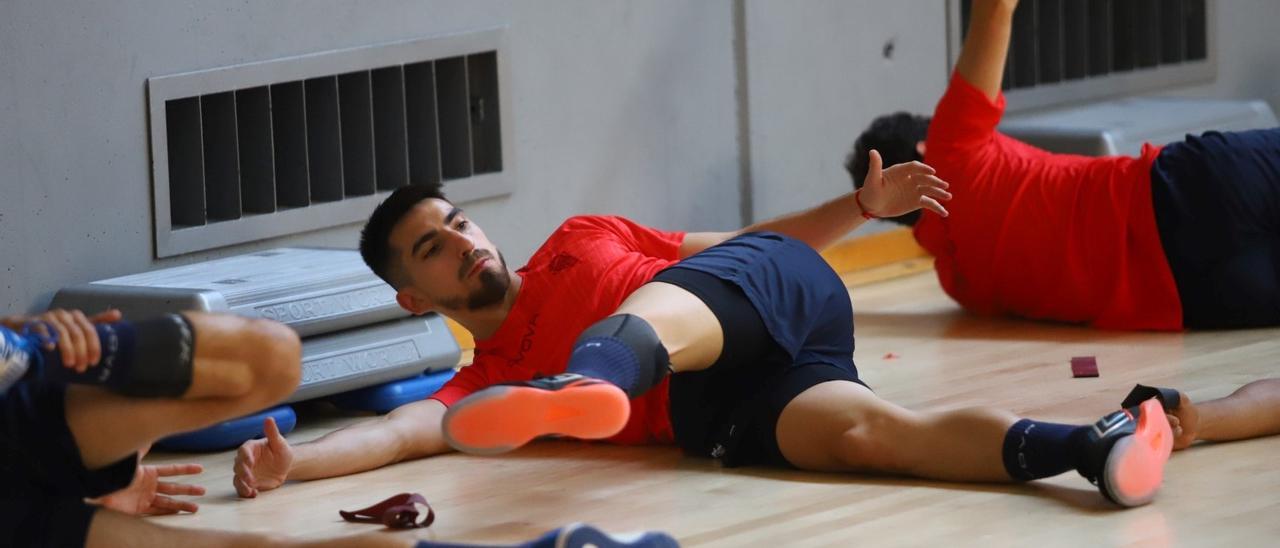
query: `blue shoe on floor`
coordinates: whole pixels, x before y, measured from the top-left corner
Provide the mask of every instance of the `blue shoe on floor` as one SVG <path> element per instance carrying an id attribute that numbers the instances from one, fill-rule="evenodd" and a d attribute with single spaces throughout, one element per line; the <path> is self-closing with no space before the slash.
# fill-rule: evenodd
<path id="1" fill-rule="evenodd" d="M 574 523 L 548 532 L 537 539 L 526 543 L 510 546 L 513 548 L 678 548 L 679 544 L 675 539 L 666 533 L 655 531 L 647 531 L 635 533 L 612 535 L 588 524 Z M 427 541 L 419 541 L 415 548 L 463 548 L 482 546 L 456 543 L 447 543 Z"/>
<path id="2" fill-rule="evenodd" d="M 668 534 L 656 531 L 647 531 L 627 534 L 611 535 L 589 524 L 574 523 L 549 532 L 538 539 L 522 546 L 529 548 L 678 548 L 678 542 Z"/>

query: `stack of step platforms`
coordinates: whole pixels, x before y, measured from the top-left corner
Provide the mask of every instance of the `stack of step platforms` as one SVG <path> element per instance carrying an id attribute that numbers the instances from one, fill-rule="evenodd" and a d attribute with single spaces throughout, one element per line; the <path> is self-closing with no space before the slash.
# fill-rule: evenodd
<path id="1" fill-rule="evenodd" d="M 303 339 L 302 382 L 285 403 L 328 397 L 338 406 L 348 409 L 384 412 L 402 404 L 427 397 L 451 377 L 460 357 L 460 349 L 441 316 L 410 316 L 395 303 L 395 291 L 372 273 L 353 249 L 281 248 L 110 279 L 63 289 L 56 294 L 50 307 L 80 309 L 90 313 L 116 307 L 129 319 L 183 311 L 219 312 L 279 321 L 293 328 Z M 233 447 L 262 433 L 262 419 L 271 415 L 286 433 L 297 421 L 292 409 L 286 405 L 194 432 L 164 439 L 158 446 L 178 450 L 218 450 Z"/>

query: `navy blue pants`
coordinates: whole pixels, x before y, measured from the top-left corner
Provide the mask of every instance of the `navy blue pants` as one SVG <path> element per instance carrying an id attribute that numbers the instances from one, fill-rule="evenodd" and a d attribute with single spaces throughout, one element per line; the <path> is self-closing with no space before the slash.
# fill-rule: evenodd
<path id="1" fill-rule="evenodd" d="M 0 546 L 83 546 L 95 508 L 84 503 L 83 498 L 95 498 L 126 487 L 132 481 L 137 463 L 135 455 L 100 469 L 89 470 L 82 463 L 80 453 L 65 420 L 65 389 L 63 385 L 24 380 L 0 396 L 0 488 Z"/>
<path id="2" fill-rule="evenodd" d="M 786 405 L 808 388 L 829 381 L 860 382 L 852 357 L 854 348 L 852 307 L 844 284 L 821 256 L 806 244 L 775 233 L 751 233 L 734 238 L 688 258 L 659 273 L 653 280 L 683 287 L 704 302 L 717 317 L 724 333 L 723 350 L 717 361 L 705 370 L 673 375 L 670 384 L 670 413 L 677 443 L 689 454 L 718 458 L 727 466 L 758 464 L 788 465 L 776 441 L 776 423 Z"/>
<path id="3" fill-rule="evenodd" d="M 1158 231 L 1182 302 L 1184 326 L 1192 328 L 1230 328 L 1280 325 L 1280 128 L 1239 132 L 1210 132 L 1165 146 L 1152 167 L 1152 196 Z"/>

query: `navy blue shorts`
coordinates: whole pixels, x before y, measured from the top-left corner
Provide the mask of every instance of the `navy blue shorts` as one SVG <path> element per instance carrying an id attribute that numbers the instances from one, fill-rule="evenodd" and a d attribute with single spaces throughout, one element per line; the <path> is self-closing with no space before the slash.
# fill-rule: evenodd
<path id="1" fill-rule="evenodd" d="M 0 499 L 0 546 L 83 546 L 94 511 L 83 499 L 98 497 L 125 487 L 132 481 L 136 467 L 135 455 L 96 471 L 84 468 L 78 448 L 65 421 L 65 386 L 23 380 L 0 396 Z"/>
<path id="2" fill-rule="evenodd" d="M 788 465 L 777 444 L 776 426 L 783 409 L 798 395 L 814 385 L 836 380 L 860 383 L 852 357 L 854 347 L 852 307 L 844 284 L 821 256 L 806 244 L 775 233 L 751 233 L 721 243 L 660 272 L 652 281 L 674 284 L 690 292 L 706 303 L 719 321 L 725 336 L 722 352 L 716 362 L 705 370 L 673 375 L 670 382 L 670 414 L 677 443 L 689 454 L 719 458 L 727 467 L 754 464 Z"/>
<path id="3" fill-rule="evenodd" d="M 1224 328 L 1280 325 L 1280 128 L 1239 132 L 1209 132 L 1165 146 L 1151 168 L 1153 206 L 1160 238 L 1182 301 L 1184 326 L 1192 328 Z"/>

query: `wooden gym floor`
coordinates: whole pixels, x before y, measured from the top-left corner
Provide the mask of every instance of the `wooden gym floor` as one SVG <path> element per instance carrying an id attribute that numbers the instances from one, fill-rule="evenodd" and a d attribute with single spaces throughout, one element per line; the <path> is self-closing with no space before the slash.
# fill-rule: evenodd
<path id="1" fill-rule="evenodd" d="M 709 460 L 688 458 L 672 447 L 629 448 L 577 442 L 542 442 L 501 457 L 474 457 L 455 454 L 404 463 L 349 477 L 290 484 L 252 500 L 237 499 L 231 485 L 233 452 L 203 455 L 152 454 L 147 462 L 201 462 L 207 470 L 192 481 L 209 488 L 198 514 L 153 518 L 172 526 L 265 531 L 311 537 L 345 535 L 378 530 L 376 526 L 343 523 L 336 511 L 362 507 L 401 491 L 421 492 L 437 510 L 436 525 L 407 535 L 444 541 L 517 542 L 569 522 L 585 521 L 614 532 L 656 528 L 674 534 L 686 546 L 922 546 L 926 545 L 1043 546 L 1246 546 L 1273 545 L 1280 536 L 1280 437 L 1197 447 L 1173 455 L 1162 491 L 1151 506 L 1117 511 L 1075 472 L 1025 485 L 948 484 L 897 478 L 820 474 L 763 468 L 723 469 Z M 1252 379 L 1280 376 L 1280 329 L 1176 334 L 1107 332 L 1068 326 L 968 316 L 944 295 L 925 260 L 847 278 L 855 308 L 857 344 L 855 359 L 862 376 L 881 396 L 916 410 L 990 404 L 1035 418 L 1084 423 L 1114 409 L 1135 382 L 1180 388 L 1197 401 L 1222 396 Z M 355 420 L 317 403 L 301 407 L 300 428 L 288 437 L 297 444 Z M 1068 364 L 1071 356 L 1097 356 L 1100 378 L 1072 379 Z M 918 273 L 865 284 L 906 271 Z"/>

